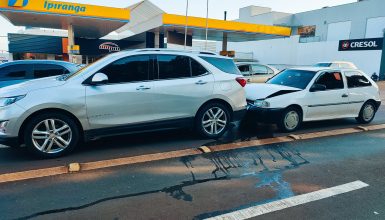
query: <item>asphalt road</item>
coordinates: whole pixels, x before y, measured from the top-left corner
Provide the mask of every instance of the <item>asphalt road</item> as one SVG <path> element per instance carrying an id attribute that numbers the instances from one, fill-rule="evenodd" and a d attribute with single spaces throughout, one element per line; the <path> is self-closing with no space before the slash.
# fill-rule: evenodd
<path id="1" fill-rule="evenodd" d="M 305 140 L 293 142 L 192 156 L 87 172 L 49 177 L 25 181 L 0 184 L 0 207 L 1 219 L 31 218 L 36 219 L 202 219 L 262 204 L 360 180 L 370 186 L 361 189 L 260 216 L 255 219 L 385 219 L 385 171 L 385 130 L 380 130 L 356 134 Z"/>
<path id="2" fill-rule="evenodd" d="M 181 130 L 139 134 L 108 138 L 90 142 L 80 147 L 70 155 L 62 158 L 49 160 L 37 160 L 29 155 L 25 149 L 12 149 L 4 146 L 0 146 L 0 174 L 5 173 L 56 166 L 65 165 L 74 162 L 86 162 L 147 154 L 198 147 L 204 145 L 215 145 L 223 143 L 228 143 L 282 136 L 288 135 L 277 132 L 277 127 L 270 125 L 255 125 L 244 128 L 235 125 L 224 137 L 218 140 L 212 140 L 202 139 L 196 136 L 193 131 L 187 130 Z M 336 120 L 317 122 L 305 123 L 301 129 L 295 133 L 303 133 L 358 126 L 357 122 L 353 119 L 345 119 L 341 120 Z M 376 116 L 372 124 L 380 124 L 385 123 L 385 100 Z M 384 101 L 385 99 L 385 83 L 380 83 L 382 98 Z"/>

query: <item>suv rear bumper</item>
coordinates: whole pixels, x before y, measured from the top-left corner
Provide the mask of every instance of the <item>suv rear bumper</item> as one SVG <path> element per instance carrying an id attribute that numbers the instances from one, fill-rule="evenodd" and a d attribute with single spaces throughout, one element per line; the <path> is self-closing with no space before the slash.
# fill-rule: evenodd
<path id="1" fill-rule="evenodd" d="M 240 121 L 244 118 L 247 112 L 247 110 L 245 109 L 242 110 L 234 111 L 233 116 L 232 122 L 233 120 L 233 122 Z"/>

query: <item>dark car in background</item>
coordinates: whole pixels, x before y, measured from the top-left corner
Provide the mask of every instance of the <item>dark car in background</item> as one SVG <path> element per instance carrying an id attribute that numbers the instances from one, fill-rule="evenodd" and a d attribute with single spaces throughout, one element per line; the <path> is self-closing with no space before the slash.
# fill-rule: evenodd
<path id="1" fill-rule="evenodd" d="M 67 62 L 62 61 L 46 60 L 19 60 L 21 61 L 16 61 L 0 64 L 0 88 L 11 85 L 23 82 L 28 80 L 59 75 L 71 73 L 78 70 L 80 67 L 79 65 Z"/>

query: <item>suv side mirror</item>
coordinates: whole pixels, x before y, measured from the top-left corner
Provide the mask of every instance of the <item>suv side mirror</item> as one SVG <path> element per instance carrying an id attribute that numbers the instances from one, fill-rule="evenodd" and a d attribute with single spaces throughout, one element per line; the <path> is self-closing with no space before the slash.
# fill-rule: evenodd
<path id="1" fill-rule="evenodd" d="M 91 85 L 100 85 L 104 84 L 108 82 L 108 76 L 103 73 L 97 73 L 92 77 L 91 81 Z"/>
<path id="2" fill-rule="evenodd" d="M 315 84 L 310 88 L 310 92 L 323 91 L 327 90 L 326 89 L 326 86 L 322 84 Z"/>

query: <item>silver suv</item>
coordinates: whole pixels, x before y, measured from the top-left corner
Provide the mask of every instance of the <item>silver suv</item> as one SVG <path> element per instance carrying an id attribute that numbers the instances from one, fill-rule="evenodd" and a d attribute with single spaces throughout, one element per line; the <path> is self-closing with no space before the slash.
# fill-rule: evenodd
<path id="1" fill-rule="evenodd" d="M 166 50 L 142 49 L 143 50 L 126 51 L 112 54 L 72 74 L 55 77 L 34 80 L 0 89 L 0 143 L 11 146 L 19 146 L 22 142 L 35 155 L 46 158 L 58 157 L 69 152 L 75 148 L 79 141 L 85 141 L 107 136 L 165 129 L 184 128 L 194 127 L 199 134 L 208 138 L 217 138 L 224 134 L 232 121 L 240 120 L 246 110 L 246 99 L 243 87 L 246 83 L 232 59 L 227 58 L 204 52 L 189 52 Z"/>

